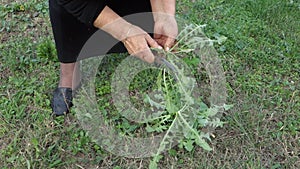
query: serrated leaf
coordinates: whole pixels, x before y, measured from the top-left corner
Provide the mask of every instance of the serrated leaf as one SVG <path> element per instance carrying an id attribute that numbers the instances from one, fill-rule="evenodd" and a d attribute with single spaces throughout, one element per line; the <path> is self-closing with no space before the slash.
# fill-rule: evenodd
<path id="1" fill-rule="evenodd" d="M 193 150 L 194 146 L 193 145 L 194 142 L 191 140 L 189 140 L 183 143 L 184 144 L 184 148 L 188 151 L 189 151 L 189 152 Z"/>
<path id="2" fill-rule="evenodd" d="M 222 127 L 224 123 L 225 122 L 222 122 L 219 118 L 216 118 L 212 119 L 209 123 L 210 126 L 215 127 Z"/>
<path id="3" fill-rule="evenodd" d="M 211 141 L 210 134 L 209 133 L 205 133 L 201 132 L 200 136 L 203 138 L 205 138 L 209 140 L 210 141 Z"/>
<path id="4" fill-rule="evenodd" d="M 199 137 L 198 136 L 195 140 L 196 144 L 203 148 L 204 150 L 211 151 L 212 149 L 207 142 L 203 139 Z"/>
<path id="5" fill-rule="evenodd" d="M 211 117 L 216 115 L 218 113 L 218 109 L 213 107 L 213 108 L 206 109 L 208 110 L 204 112 L 206 113 L 204 113 L 207 117 Z"/>
<path id="6" fill-rule="evenodd" d="M 145 97 L 144 101 L 148 103 L 153 107 L 157 108 L 158 109 L 165 109 L 165 106 L 161 104 L 154 101 L 146 94 Z"/>
<path id="7" fill-rule="evenodd" d="M 200 125 L 201 126 L 206 126 L 208 123 L 208 119 L 205 119 L 201 117 L 202 118 L 198 118 L 198 122 Z"/>

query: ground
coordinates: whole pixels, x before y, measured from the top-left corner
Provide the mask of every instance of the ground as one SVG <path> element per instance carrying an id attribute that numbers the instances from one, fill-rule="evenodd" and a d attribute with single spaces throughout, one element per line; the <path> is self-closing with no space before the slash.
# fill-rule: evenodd
<path id="1" fill-rule="evenodd" d="M 276 168 L 300 168 L 300 17 L 300 2 L 288 0 L 261 0 L 257 1 L 219 0 L 212 1 L 204 0 L 196 0 L 190 1 L 184 0 L 177 3 L 178 15 L 191 23 L 206 24 L 205 33 L 210 37 L 226 36 L 227 40 L 223 43 L 215 46 L 224 67 L 227 83 L 228 95 L 227 103 L 235 106 L 221 118 L 227 123 L 221 128 L 217 128 L 214 133 L 215 137 L 210 143 L 214 151 L 206 152 L 200 148 L 196 148 L 190 152 L 177 148 L 170 152 L 165 153 L 159 164 L 160 168 Z M 65 118 L 53 119 L 51 115 L 50 100 L 52 90 L 57 86 L 59 65 L 55 53 L 52 34 L 48 14 L 48 6 L 47 1 L 36 0 L 20 1 L 2 0 L 0 6 L 0 79 L 0 168 L 147 168 L 150 158 L 140 159 L 131 159 L 115 156 L 105 151 L 91 140 L 81 128 L 75 117 L 71 115 Z M 102 87 L 103 93 L 107 92 L 107 88 Z"/>

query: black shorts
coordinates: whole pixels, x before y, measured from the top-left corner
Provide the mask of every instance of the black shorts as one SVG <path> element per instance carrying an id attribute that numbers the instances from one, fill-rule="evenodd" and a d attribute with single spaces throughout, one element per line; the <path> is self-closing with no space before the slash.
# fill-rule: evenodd
<path id="1" fill-rule="evenodd" d="M 50 19 L 51 23 L 58 56 L 58 60 L 63 63 L 72 63 L 76 62 L 80 52 L 82 48 L 90 37 L 96 32 L 102 32 L 104 36 L 99 36 L 99 43 L 96 45 L 98 49 L 106 43 L 104 42 L 111 41 L 106 38 L 112 38 L 116 43 L 113 47 L 106 52 L 96 54 L 101 55 L 108 53 L 121 53 L 127 51 L 123 44 L 115 40 L 112 36 L 108 35 L 104 32 L 99 30 L 93 26 L 89 26 L 81 22 L 75 17 L 71 14 L 66 11 L 65 8 L 57 3 L 57 0 L 49 0 Z M 107 5 L 118 14 L 123 17 L 131 14 L 145 12 L 151 12 L 151 5 L 149 0 L 127 0 L 124 4 L 124 1 L 114 0 L 109 0 Z M 153 17 L 142 20 L 130 20 L 131 23 L 139 26 L 146 25 L 142 22 L 153 22 Z M 152 30 L 149 30 L 149 28 L 145 28 L 148 32 L 153 30 L 153 24 L 150 24 Z"/>

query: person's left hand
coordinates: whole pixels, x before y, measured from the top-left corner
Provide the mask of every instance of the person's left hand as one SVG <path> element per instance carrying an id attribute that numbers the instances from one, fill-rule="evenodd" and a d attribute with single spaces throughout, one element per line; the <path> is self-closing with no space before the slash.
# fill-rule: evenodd
<path id="1" fill-rule="evenodd" d="M 160 15 L 156 16 L 154 28 L 154 40 L 167 51 L 174 45 L 176 37 L 178 33 L 178 29 L 176 20 L 174 16 L 169 15 L 159 14 Z"/>

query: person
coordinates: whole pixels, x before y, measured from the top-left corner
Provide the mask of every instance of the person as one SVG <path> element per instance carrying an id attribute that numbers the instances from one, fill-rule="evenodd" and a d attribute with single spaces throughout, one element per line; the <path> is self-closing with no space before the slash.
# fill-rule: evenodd
<path id="1" fill-rule="evenodd" d="M 49 0 L 49 7 L 50 19 L 59 61 L 60 63 L 60 78 L 58 86 L 54 91 L 51 104 L 52 110 L 55 115 L 63 115 L 69 112 L 72 105 L 72 93 L 79 84 L 80 80 L 78 76 L 73 76 L 79 72 L 79 67 L 77 63 L 77 58 L 82 48 L 86 42 L 96 31 L 100 30 L 106 33 L 110 36 L 118 41 L 122 45 L 117 45 L 116 49 L 112 49 L 112 52 L 127 52 L 146 62 L 153 63 L 155 58 L 150 48 L 158 48 L 168 50 L 173 46 L 178 32 L 177 23 L 175 17 L 175 0 L 129 0 L 125 1 L 111 0 Z M 129 21 L 123 18 L 128 15 L 143 12 L 151 12 L 153 18 L 152 36 L 140 26 L 133 21 Z M 100 42 L 105 44 L 105 39 Z"/>

